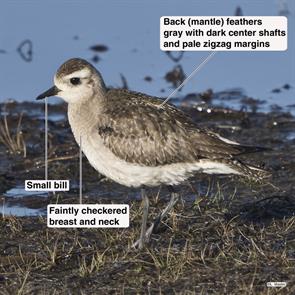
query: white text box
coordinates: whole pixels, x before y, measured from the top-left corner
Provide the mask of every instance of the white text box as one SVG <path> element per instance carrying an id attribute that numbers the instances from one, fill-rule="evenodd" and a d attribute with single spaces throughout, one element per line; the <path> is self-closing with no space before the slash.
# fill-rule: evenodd
<path id="1" fill-rule="evenodd" d="M 88 228 L 92 227 L 97 228 L 124 228 L 129 227 L 129 205 L 115 204 L 108 204 L 104 205 L 100 204 L 57 204 L 53 205 L 47 205 L 47 226 L 57 228 Z"/>
<path id="2" fill-rule="evenodd" d="M 282 51 L 287 50 L 287 18 L 284 16 L 192 16 L 164 16 L 160 18 L 160 46 L 161 50 L 191 51 Z"/>
<path id="3" fill-rule="evenodd" d="M 25 190 L 28 191 L 69 191 L 70 187 L 70 183 L 69 180 L 26 180 L 25 183 Z"/>

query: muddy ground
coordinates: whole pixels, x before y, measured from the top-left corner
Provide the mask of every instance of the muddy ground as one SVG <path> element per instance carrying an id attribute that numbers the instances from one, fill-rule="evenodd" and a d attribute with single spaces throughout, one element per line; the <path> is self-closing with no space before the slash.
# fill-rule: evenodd
<path id="1" fill-rule="evenodd" d="M 235 95 L 225 92 L 216 97 L 212 91 L 199 95 L 189 95 L 179 104 L 200 126 L 212 128 L 223 136 L 243 143 L 270 147 L 271 151 L 246 156 L 244 160 L 254 163 L 272 171 L 272 178 L 263 184 L 251 183 L 237 177 L 199 175 L 179 188 L 182 200 L 153 236 L 151 243 L 142 251 L 131 250 L 130 245 L 139 237 L 141 218 L 141 204 L 139 192 L 113 183 L 97 173 L 84 158 L 83 163 L 83 203 L 128 203 L 131 209 L 129 229 L 49 229 L 46 225 L 46 206 L 50 203 L 78 203 L 79 162 L 77 149 L 66 118 L 66 105 L 49 105 L 49 179 L 71 179 L 71 192 L 65 193 L 29 195 L 23 191 L 25 179 L 42 179 L 44 175 L 44 120 L 43 104 L 11 102 L 1 106 L 0 141 L 0 200 L 3 215 L 0 220 L 0 294 L 295 294 L 295 118 L 289 113 L 273 106 L 272 112 L 262 113 L 258 109 L 262 102 L 245 97 L 239 102 L 245 105 L 239 112 L 222 106 L 223 101 Z M 151 202 L 150 221 L 163 209 L 170 196 L 164 187 L 148 191 Z M 266 283 L 271 281 L 286 282 L 286 288 L 267 288 Z M 14 216 L 10 214 L 29 215 L 33 216 Z"/>

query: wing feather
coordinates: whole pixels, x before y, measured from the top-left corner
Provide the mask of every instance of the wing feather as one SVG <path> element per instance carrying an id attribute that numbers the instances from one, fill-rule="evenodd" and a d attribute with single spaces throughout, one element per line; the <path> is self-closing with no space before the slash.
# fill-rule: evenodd
<path id="1" fill-rule="evenodd" d="M 169 104 L 165 104 L 163 108 L 158 108 L 162 101 L 157 98 L 148 96 L 144 94 L 123 90 L 112 89 L 107 92 L 107 98 L 103 106 L 102 114 L 98 119 L 98 123 L 97 130 L 105 145 L 118 157 L 132 163 L 149 166 L 156 166 L 182 162 L 194 162 L 200 159 L 206 158 L 210 159 L 225 158 L 231 158 L 232 156 L 240 153 L 238 146 L 226 143 L 219 138 L 212 132 L 208 132 L 197 127 L 189 117 L 180 110 Z"/>

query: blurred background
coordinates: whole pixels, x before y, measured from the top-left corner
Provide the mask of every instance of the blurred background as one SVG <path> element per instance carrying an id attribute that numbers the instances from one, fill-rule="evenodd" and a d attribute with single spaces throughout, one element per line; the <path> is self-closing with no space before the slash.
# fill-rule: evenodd
<path id="1" fill-rule="evenodd" d="M 284 15 L 288 17 L 288 50 L 283 52 L 218 52 L 208 64 L 185 86 L 179 96 L 190 93 L 203 92 L 210 88 L 215 92 L 238 88 L 247 96 L 267 102 L 264 110 L 275 104 L 284 107 L 288 106 L 294 110 L 295 62 L 295 21 L 295 0 L 274 0 L 246 1 L 238 0 L 216 1 L 161 1 L 157 0 L 141 1 L 122 0 L 84 1 L 12 1 L 2 0 L 0 4 L 0 24 L 1 28 L 0 43 L 0 102 L 12 99 L 19 101 L 33 101 L 38 94 L 52 85 L 53 75 L 62 62 L 72 57 L 82 57 L 93 63 L 101 72 L 108 86 L 121 87 L 127 84 L 130 89 L 162 97 L 167 97 L 178 84 L 173 79 L 173 75 L 178 75 L 180 79 L 190 74 L 201 61 L 207 56 L 209 52 L 186 52 L 181 57 L 179 52 L 172 52 L 170 56 L 159 49 L 159 18 L 164 15 L 239 15 L 251 16 Z"/>

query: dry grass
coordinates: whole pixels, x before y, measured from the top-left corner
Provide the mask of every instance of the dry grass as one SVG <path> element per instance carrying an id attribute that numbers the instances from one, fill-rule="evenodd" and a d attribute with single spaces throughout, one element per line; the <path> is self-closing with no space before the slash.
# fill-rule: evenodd
<path id="1" fill-rule="evenodd" d="M 142 251 L 132 251 L 129 247 L 138 237 L 141 220 L 141 211 L 140 202 L 131 203 L 131 228 L 124 229 L 47 229 L 45 218 L 18 218 L 18 222 L 12 217 L 8 217 L 0 223 L 3 240 L 0 244 L 0 248 L 8 247 L 11 251 L 1 259 L 2 294 L 86 294 L 250 294 L 295 294 L 295 217 L 273 218 L 262 222 L 253 220 L 253 214 L 267 207 L 269 202 L 283 202 L 283 199 L 252 200 L 248 210 L 243 204 L 241 199 L 237 202 L 235 190 L 227 197 L 218 186 L 211 198 L 205 196 L 199 201 L 179 204 L 173 213 L 162 223 L 149 246 Z M 151 201 L 152 215 L 156 216 L 159 210 L 165 206 L 165 202 L 155 196 Z M 265 287 L 268 281 L 287 281 L 287 287 L 280 290 Z M 19 248 L 9 248 L 10 243 L 19 244 Z M 238 210 L 247 210 L 243 215 L 238 214 Z M 276 203 L 276 206 L 285 206 L 284 203 Z"/>
<path id="2" fill-rule="evenodd" d="M 22 128 L 21 129 L 22 123 L 23 113 L 22 113 L 18 116 L 17 125 L 14 131 L 13 132 L 11 126 L 9 126 L 8 122 L 7 113 L 6 115 L 5 111 L 3 116 L 0 120 L 0 142 L 2 142 L 7 148 L 11 154 L 22 154 L 25 158 L 27 153 L 26 149 L 26 145 L 23 137 Z"/>
<path id="3" fill-rule="evenodd" d="M 272 182 L 259 189 L 256 182 L 247 181 L 247 185 L 240 185 L 229 177 L 218 178 L 198 175 L 196 185 L 201 193 L 182 191 L 183 200 L 159 227 L 148 247 L 138 252 L 129 248 L 139 236 L 142 210 L 140 201 L 136 201 L 137 195 L 128 190 L 98 179 L 95 171 L 87 162 L 83 162 L 83 172 L 85 183 L 85 202 L 94 203 L 130 202 L 130 227 L 126 229 L 48 229 L 45 217 L 27 217 L 21 218 L 9 216 L 0 219 L 0 295 L 21 295 L 116 294 L 171 294 L 175 295 L 212 294 L 245 294 L 252 295 L 295 294 L 295 205 L 294 192 L 295 174 L 294 141 L 286 138 L 294 129 L 294 121 L 290 114 L 255 114 L 230 111 L 201 112 L 189 107 L 188 112 L 201 126 L 211 127 L 225 137 L 245 143 L 273 147 L 273 152 L 250 155 L 253 163 L 264 162 L 274 170 Z M 32 104 L 9 106 L 9 112 L 16 113 L 26 109 L 28 114 L 25 118 L 8 115 L 0 119 L 0 140 L 12 154 L 26 154 L 24 139 L 21 130 L 27 131 L 25 138 L 30 150 L 25 161 L 19 157 L 9 157 L 1 145 L 2 162 L 7 161 L 12 172 L 0 176 L 3 192 L 15 185 L 15 180 L 21 183 L 26 179 L 42 175 L 44 149 L 40 139 L 44 122 L 31 113 Z M 67 122 L 52 121 L 49 136 L 50 176 L 56 179 L 78 179 L 76 155 L 78 151 Z M 161 193 L 150 193 L 151 207 L 149 222 L 165 207 L 168 197 L 162 189 Z M 52 203 L 77 203 L 76 190 L 66 193 L 58 193 L 48 199 Z M 265 287 L 268 281 L 287 281 L 287 287 L 282 289 Z M 46 203 L 37 198 L 22 203 L 26 206 L 42 206 Z M 54 110 L 60 115 L 60 105 Z M 273 185 L 279 186 L 281 190 L 276 189 Z"/>
<path id="4" fill-rule="evenodd" d="M 106 252 L 108 251 L 108 247 L 106 250 L 101 253 L 99 252 L 101 251 L 94 251 L 96 252 L 89 255 L 85 255 L 80 259 L 79 260 L 79 275 L 84 278 L 102 270 L 105 264 L 106 260 Z"/>

